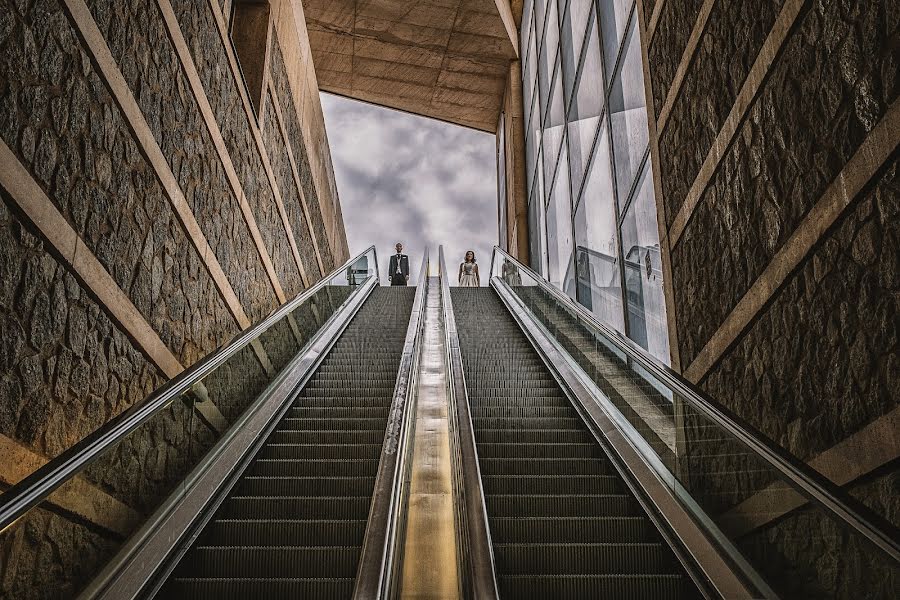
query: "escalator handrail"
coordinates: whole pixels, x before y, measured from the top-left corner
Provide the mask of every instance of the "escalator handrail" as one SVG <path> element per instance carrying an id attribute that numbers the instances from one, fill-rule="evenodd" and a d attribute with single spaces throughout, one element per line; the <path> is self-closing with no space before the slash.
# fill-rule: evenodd
<path id="1" fill-rule="evenodd" d="M 612 343 L 631 360 L 650 373 L 704 416 L 731 435 L 754 454 L 776 470 L 800 493 L 861 535 L 895 561 L 900 563 L 900 534 L 898 528 L 851 496 L 843 489 L 814 469 L 773 442 L 756 428 L 710 398 L 680 375 L 618 332 L 598 320 L 591 312 L 496 245 L 492 253 L 491 274 L 498 256 L 513 263 L 517 268 L 527 273 L 542 289 L 575 313 Z"/>
<path id="2" fill-rule="evenodd" d="M 407 505 L 405 498 L 409 491 L 405 489 L 411 446 L 413 397 L 416 392 L 419 353 L 424 325 L 429 266 L 429 254 L 426 248 L 420 270 L 409 323 L 401 357 L 383 444 L 358 568 L 353 598 L 372 600 L 398 597 L 397 582 L 401 567 L 403 535 Z"/>
<path id="3" fill-rule="evenodd" d="M 32 508 L 45 500 L 58 488 L 79 474 L 109 449 L 117 444 L 237 353 L 247 347 L 271 326 L 329 284 L 336 277 L 371 252 L 375 255 L 374 277 L 380 281 L 376 248 L 370 246 L 283 305 L 274 310 L 261 321 L 236 335 L 232 340 L 198 361 L 165 383 L 143 400 L 133 405 L 27 476 L 0 495 L 0 532 L 5 531 Z"/>
<path id="4" fill-rule="evenodd" d="M 442 309 L 447 350 L 451 419 L 456 421 L 456 432 L 458 436 L 461 475 L 456 493 L 461 504 L 458 512 L 462 513 L 458 527 L 464 526 L 465 531 L 457 531 L 458 538 L 463 537 L 463 551 L 459 553 L 461 575 L 469 579 L 464 587 L 468 589 L 472 597 L 481 600 L 497 599 L 499 595 L 490 529 L 481 482 L 482 482 L 462 360 L 461 349 L 449 285 L 449 272 L 446 267 L 443 246 L 439 246 L 439 261 Z"/>

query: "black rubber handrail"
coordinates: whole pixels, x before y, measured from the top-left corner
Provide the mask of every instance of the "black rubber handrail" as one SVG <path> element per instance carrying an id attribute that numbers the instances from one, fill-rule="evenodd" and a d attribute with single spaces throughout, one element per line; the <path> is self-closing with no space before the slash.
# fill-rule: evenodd
<path id="1" fill-rule="evenodd" d="M 571 310 L 581 319 L 600 333 L 630 359 L 650 373 L 705 417 L 727 432 L 758 457 L 784 476 L 787 482 L 808 499 L 821 507 L 835 519 L 857 532 L 896 562 L 900 563 L 900 529 L 864 505 L 823 475 L 773 442 L 757 429 L 707 396 L 684 378 L 617 331 L 602 323 L 590 312 L 498 246 L 494 246 L 492 255 L 491 274 L 498 256 L 513 263 L 518 269 L 528 274 L 542 289 Z"/>
<path id="2" fill-rule="evenodd" d="M 130 434 L 240 351 L 248 346 L 271 326 L 329 284 L 329 282 L 371 252 L 375 254 L 374 277 L 379 278 L 377 255 L 375 247 L 371 246 L 330 273 L 321 280 L 272 312 L 260 322 L 238 334 L 234 339 L 202 359 L 167 382 L 142 401 L 130 407 L 17 483 L 0 496 L 0 533 L 6 530 L 31 509 L 45 500 L 58 488 L 81 472 L 110 448 L 122 441 Z"/>

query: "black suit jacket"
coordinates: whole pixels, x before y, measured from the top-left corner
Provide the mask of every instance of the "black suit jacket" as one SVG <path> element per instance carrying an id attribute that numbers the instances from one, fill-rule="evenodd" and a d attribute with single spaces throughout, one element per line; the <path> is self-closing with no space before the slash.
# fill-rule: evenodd
<path id="1" fill-rule="evenodd" d="M 399 267 L 404 278 L 409 276 L 409 263 L 408 256 L 404 254 L 400 254 L 400 263 Z M 394 278 L 397 270 L 397 255 L 393 254 L 390 259 L 388 272 L 389 278 Z"/>

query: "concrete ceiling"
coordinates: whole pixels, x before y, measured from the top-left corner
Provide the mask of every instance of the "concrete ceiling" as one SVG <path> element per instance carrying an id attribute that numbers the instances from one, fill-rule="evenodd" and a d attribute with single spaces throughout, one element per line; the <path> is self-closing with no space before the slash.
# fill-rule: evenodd
<path id="1" fill-rule="evenodd" d="M 321 90 L 485 131 L 495 132 L 500 111 L 510 62 L 517 58 L 514 10 L 522 2 L 513 2 L 512 9 L 509 0 L 302 0 L 318 83 Z"/>

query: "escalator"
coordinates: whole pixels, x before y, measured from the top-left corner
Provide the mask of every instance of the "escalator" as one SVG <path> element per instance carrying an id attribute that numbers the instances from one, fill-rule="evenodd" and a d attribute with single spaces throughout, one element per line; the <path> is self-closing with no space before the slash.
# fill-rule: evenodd
<path id="1" fill-rule="evenodd" d="M 709 399 L 497 247 L 488 288 L 450 289 L 442 252 L 435 277 L 425 254 L 417 288 L 380 288 L 376 255 L 369 249 L 0 494 L 0 598 L 329 598 L 387 599 L 401 595 L 400 574 L 416 584 L 416 569 L 436 569 L 459 575 L 456 598 L 896 598 L 900 589 L 900 546 L 896 527 Z M 440 563 L 418 556 L 404 564 L 405 541 L 453 537 L 425 524 L 442 522 L 456 537 L 442 546 Z M 50 576 L 36 577 L 29 569 L 43 568 Z"/>
<path id="2" fill-rule="evenodd" d="M 452 292 L 490 529 L 500 594 L 512 598 L 637 598 L 672 599 L 697 597 L 696 589 L 622 480 L 580 416 L 492 288 L 454 288 Z"/>
<path id="3" fill-rule="evenodd" d="M 161 591 L 161 598 L 210 599 L 258 597 L 273 598 L 302 597 L 328 599 L 352 596 L 395 383 L 416 288 L 377 287 L 294 401 L 286 414 Z"/>
<path id="4" fill-rule="evenodd" d="M 385 564 L 394 564 L 405 509 L 402 491 L 409 451 L 410 388 L 416 382 L 416 354 L 427 287 L 380 287 L 375 250 L 370 247 L 47 463 L 34 470 L 0 496 L 0 598 L 22 600 L 71 597 L 94 598 L 332 598 L 371 597 L 366 590 L 383 585 Z M 40 531 L 49 524 L 48 538 L 59 549 L 48 555 Z M 417 280 L 427 282 L 427 253 Z"/>
<path id="5" fill-rule="evenodd" d="M 479 598 L 895 598 L 900 594 L 900 534 L 895 524 L 822 476 L 682 378 L 500 248 L 493 249 L 489 289 L 445 289 L 452 385 L 456 399 L 461 471 L 478 476 L 465 478 L 463 527 L 469 552 L 464 564 Z"/>

